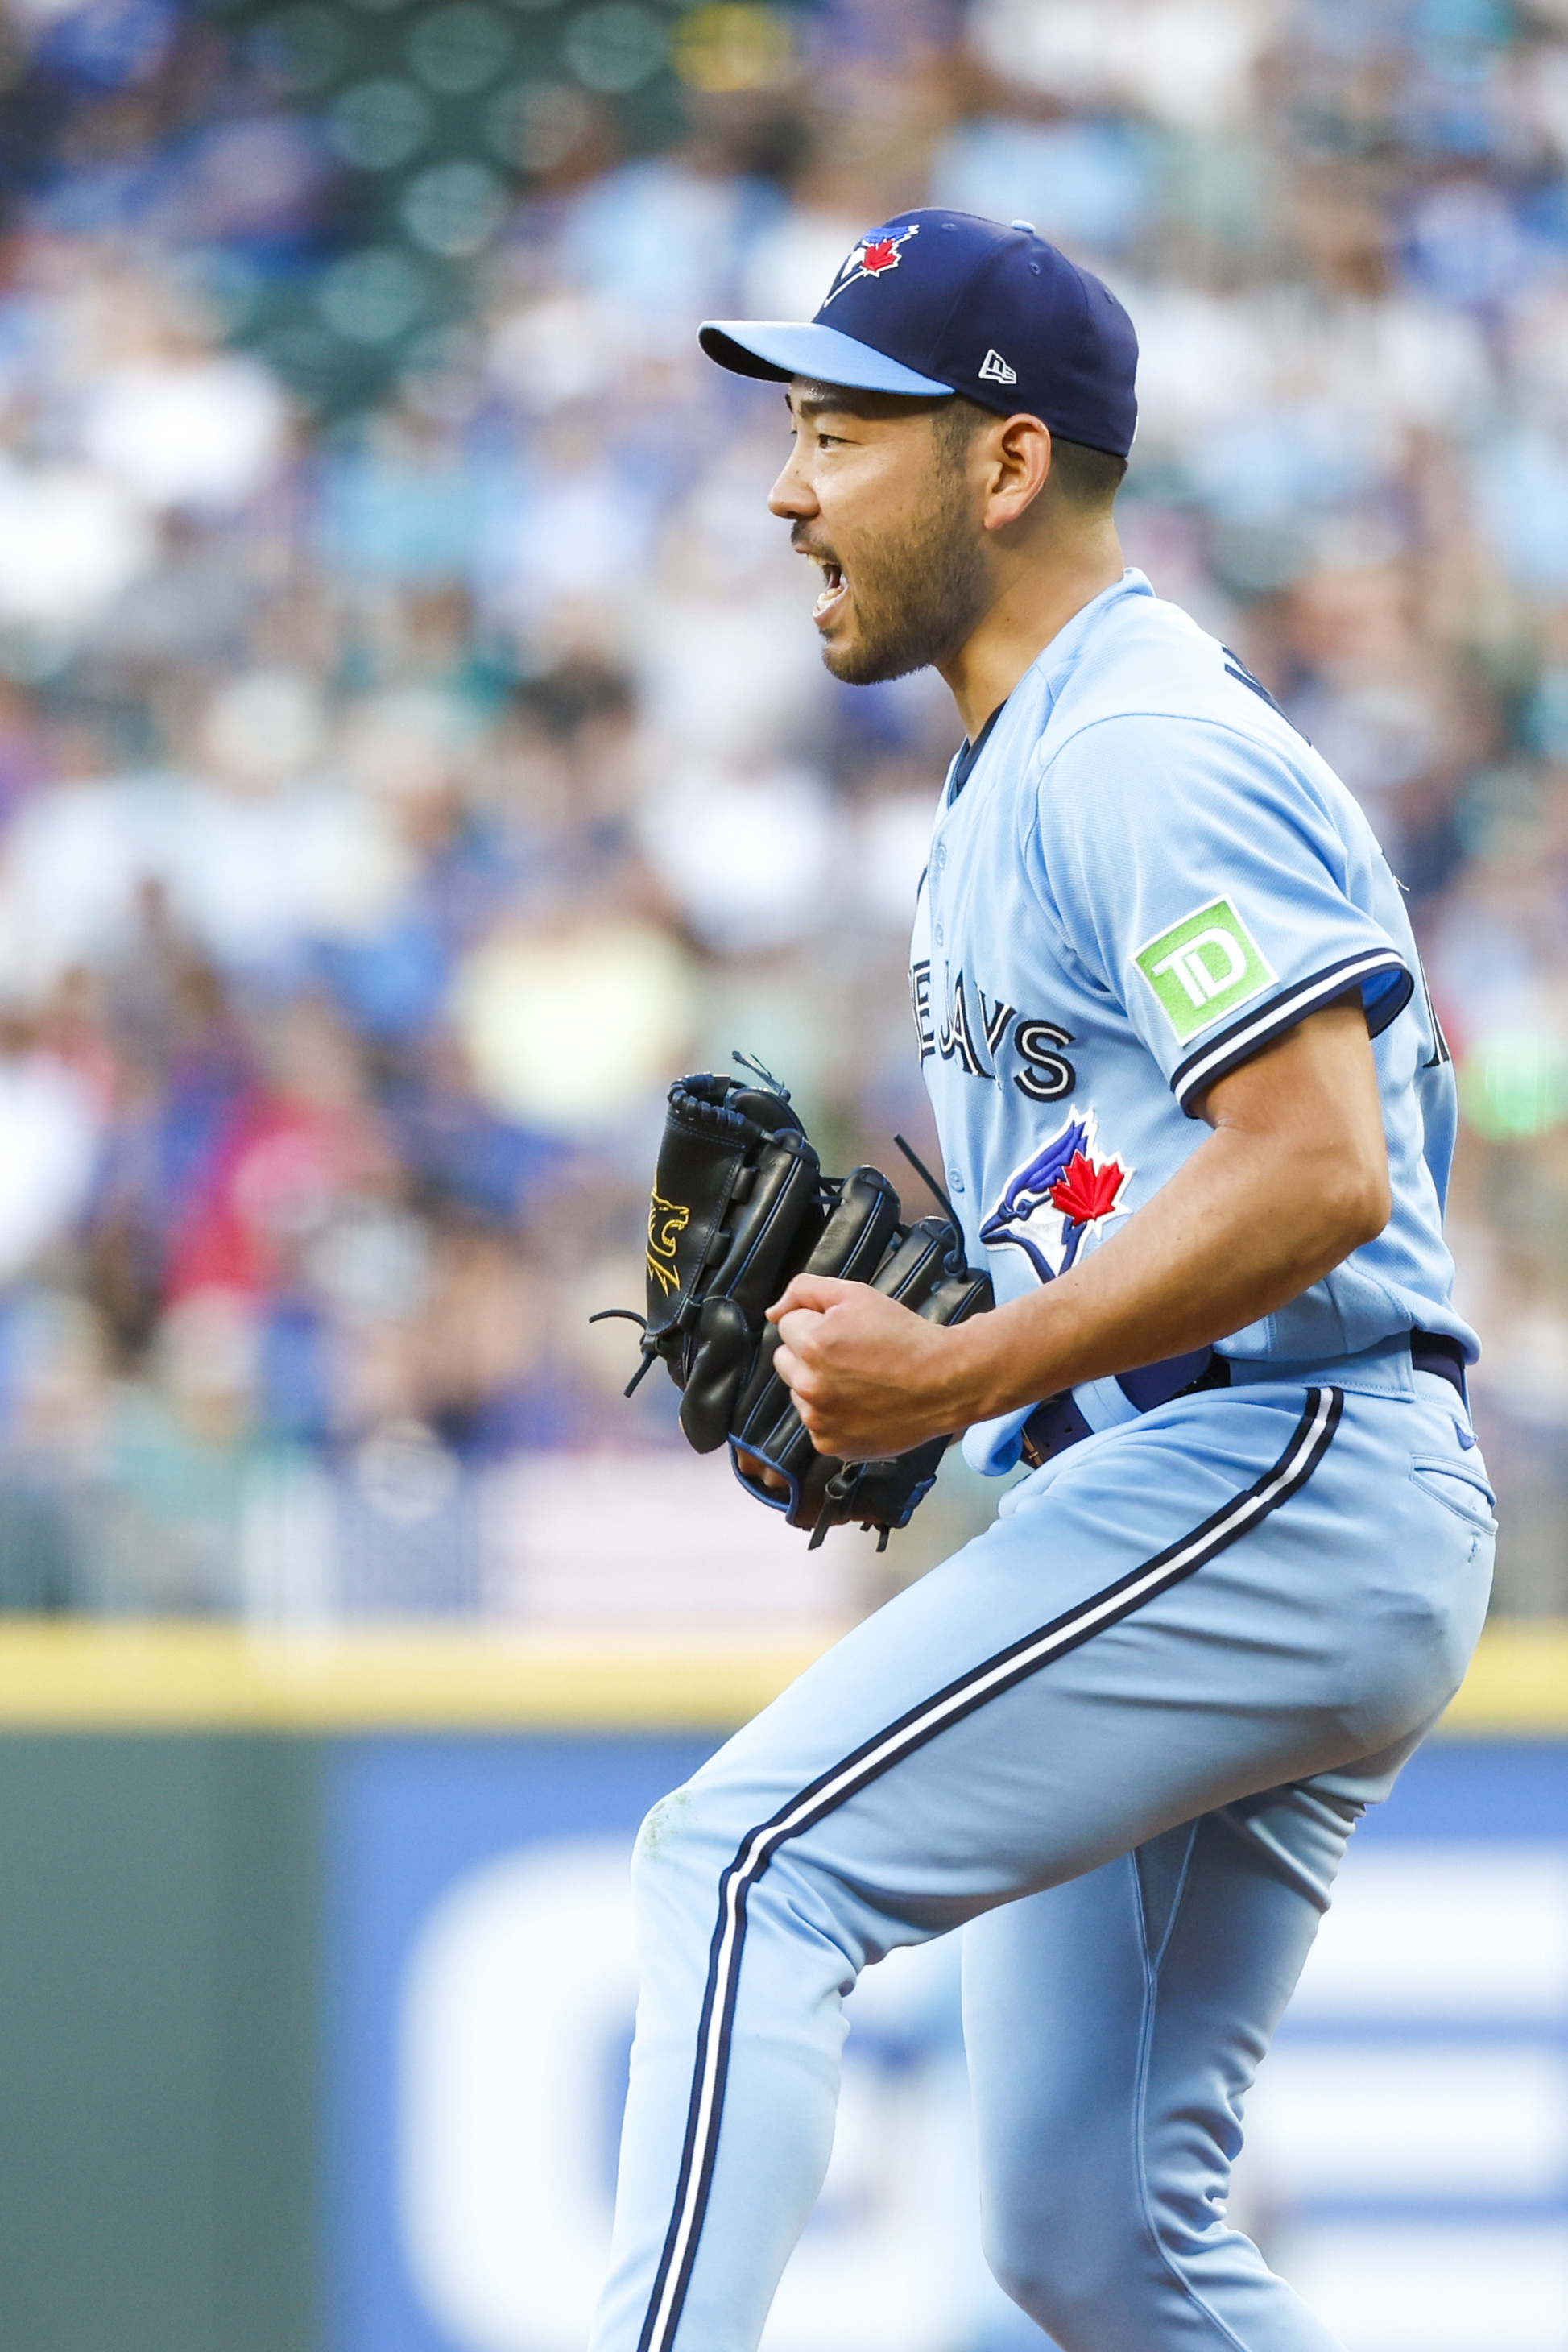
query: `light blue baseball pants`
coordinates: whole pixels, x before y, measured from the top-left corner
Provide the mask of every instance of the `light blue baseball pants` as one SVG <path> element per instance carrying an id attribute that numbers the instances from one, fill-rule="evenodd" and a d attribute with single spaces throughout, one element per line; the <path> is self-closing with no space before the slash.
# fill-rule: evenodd
<path id="1" fill-rule="evenodd" d="M 1224 2216 L 1244 2096 L 1303 1962 L 1349 1832 L 1455 1691 L 1484 1618 L 1492 1550 L 1490 1494 L 1456 1391 L 1375 1352 L 1308 1382 L 1277 1379 L 1184 1399 L 1085 1441 L 1013 1490 L 996 1525 L 851 1633 L 648 1817 L 635 1858 L 643 1981 L 622 2153 L 612 2266 L 593 2338 L 594 2352 L 750 2352 L 823 2177 L 832 2136 L 845 1994 L 888 1949 L 966 1926 L 966 2035 L 976 2101 L 988 2258 L 1007 2290 L 1067 2352 L 1331 2352 L 1333 2339 Z"/>

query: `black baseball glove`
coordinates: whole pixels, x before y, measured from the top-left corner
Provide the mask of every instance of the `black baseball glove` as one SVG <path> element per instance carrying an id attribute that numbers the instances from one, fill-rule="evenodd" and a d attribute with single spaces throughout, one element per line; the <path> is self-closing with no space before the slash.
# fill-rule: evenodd
<path id="1" fill-rule="evenodd" d="M 765 1314 L 798 1272 L 866 1282 L 936 1323 L 951 1324 L 993 1305 L 989 1277 L 966 1267 L 961 1236 L 950 1214 L 903 1223 L 899 1197 L 886 1176 L 870 1166 L 828 1180 L 785 1090 L 758 1070 L 755 1081 L 699 1073 L 674 1084 L 653 1188 L 648 1225 L 646 1318 L 612 1309 L 643 1324 L 643 1360 L 626 1392 L 662 1358 L 683 1395 L 679 1419 L 688 1441 L 702 1454 L 728 1443 L 741 1483 L 819 1543 L 831 1527 L 854 1521 L 886 1535 L 905 1524 L 930 1487 L 950 1437 L 941 1436 L 889 1459 L 850 1464 L 818 1453 L 773 1362 L 780 1339 Z M 787 1484 L 787 1496 L 769 1491 L 752 1465 L 764 1465 Z"/>

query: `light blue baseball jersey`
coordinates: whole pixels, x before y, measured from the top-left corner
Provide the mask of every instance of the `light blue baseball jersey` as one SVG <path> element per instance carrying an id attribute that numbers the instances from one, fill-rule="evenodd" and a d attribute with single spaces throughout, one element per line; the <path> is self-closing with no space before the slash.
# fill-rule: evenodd
<path id="1" fill-rule="evenodd" d="M 1476 1337 L 1455 1313 L 1441 1218 L 1458 1114 L 1452 1068 L 1427 993 L 1399 887 L 1356 801 L 1234 656 L 1132 571 L 1082 609 L 1038 656 L 979 740 L 950 770 L 919 892 L 911 985 L 924 1069 L 971 1262 L 989 1265 L 998 1300 L 1010 1300 L 1082 1262 L 1172 1176 L 1209 1133 L 1195 1110 L 1207 1087 L 1315 1010 L 1358 988 L 1372 1034 L 1390 1163 L 1393 1211 L 1385 1230 L 1289 1305 L 1220 1343 L 1233 1360 L 1323 1364 L 1415 1328 L 1454 1335 L 1473 1360 Z"/>

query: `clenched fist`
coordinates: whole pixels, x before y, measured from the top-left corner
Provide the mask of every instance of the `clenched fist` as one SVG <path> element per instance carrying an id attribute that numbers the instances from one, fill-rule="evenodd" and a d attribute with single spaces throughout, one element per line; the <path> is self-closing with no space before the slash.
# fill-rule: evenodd
<path id="1" fill-rule="evenodd" d="M 864 1284 L 800 1274 L 768 1313 L 782 1336 L 775 1368 L 790 1389 L 800 1418 L 818 1453 L 851 1460 L 884 1459 L 964 1424 L 964 1328 L 936 1326 Z"/>

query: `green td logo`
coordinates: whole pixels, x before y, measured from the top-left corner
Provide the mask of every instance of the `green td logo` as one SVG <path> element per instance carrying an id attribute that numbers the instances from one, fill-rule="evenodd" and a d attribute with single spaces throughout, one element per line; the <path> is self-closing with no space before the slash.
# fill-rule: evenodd
<path id="1" fill-rule="evenodd" d="M 1138 950 L 1135 961 L 1181 1043 L 1192 1038 L 1217 1019 L 1255 998 L 1277 977 L 1230 903 L 1221 898 L 1199 908 Z"/>

